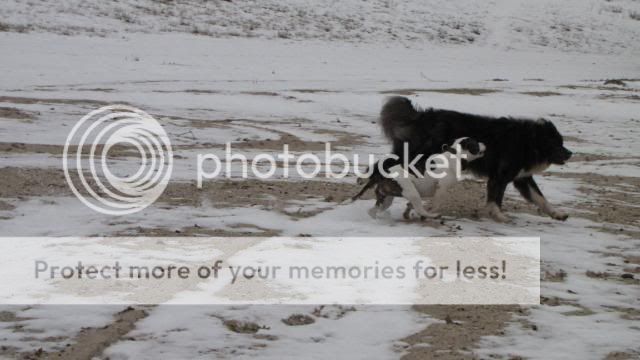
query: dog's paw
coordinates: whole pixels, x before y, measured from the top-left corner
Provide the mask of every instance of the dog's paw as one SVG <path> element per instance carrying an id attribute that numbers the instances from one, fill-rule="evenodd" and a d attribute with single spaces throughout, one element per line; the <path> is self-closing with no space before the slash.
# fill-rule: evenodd
<path id="1" fill-rule="evenodd" d="M 506 223 L 510 221 L 510 218 L 501 212 L 492 212 L 494 213 L 490 213 L 490 215 L 494 221 L 502 223 Z"/>
<path id="2" fill-rule="evenodd" d="M 377 218 L 378 210 L 376 207 L 370 208 L 367 212 L 371 218 L 375 219 Z"/>
<path id="3" fill-rule="evenodd" d="M 428 218 L 433 219 L 439 219 L 443 216 L 441 214 L 437 213 L 429 213 L 429 214 Z"/>
<path id="4" fill-rule="evenodd" d="M 566 213 L 558 211 L 555 211 L 550 215 L 553 219 L 561 221 L 565 221 L 568 219 L 569 215 Z"/>
<path id="5" fill-rule="evenodd" d="M 503 213 L 499 207 L 493 204 L 491 204 L 487 206 L 487 211 L 489 216 L 493 219 L 498 222 L 504 223 L 510 221 L 510 218 Z"/>
<path id="6" fill-rule="evenodd" d="M 420 219 L 421 221 L 425 221 L 427 219 L 437 219 L 441 218 L 441 214 L 437 213 L 426 212 L 424 213 L 418 215 L 420 215 Z"/>

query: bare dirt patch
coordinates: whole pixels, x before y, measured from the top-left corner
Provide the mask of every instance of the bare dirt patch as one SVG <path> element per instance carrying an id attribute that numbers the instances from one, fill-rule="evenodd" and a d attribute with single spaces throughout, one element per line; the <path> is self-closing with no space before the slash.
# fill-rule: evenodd
<path id="1" fill-rule="evenodd" d="M 628 100 L 633 102 L 636 101 L 640 101 L 640 95 L 628 95 L 608 94 L 603 94 L 605 95 L 600 95 L 599 98 L 605 100 L 612 100 L 610 99 L 617 100 Z"/>
<path id="2" fill-rule="evenodd" d="M 14 210 L 15 206 L 9 203 L 0 200 L 0 211 Z"/>
<path id="3" fill-rule="evenodd" d="M 74 90 L 79 91 L 85 91 L 98 92 L 109 93 L 117 91 L 115 90 L 117 89 L 109 88 L 77 88 Z"/>
<path id="4" fill-rule="evenodd" d="M 291 100 L 301 102 L 311 102 L 310 100 L 306 100 L 300 99 L 294 96 L 281 94 L 276 92 L 266 91 L 242 91 L 241 94 L 257 96 L 279 97 L 280 97 L 286 100 Z"/>
<path id="5" fill-rule="evenodd" d="M 621 160 L 638 160 L 640 163 L 640 158 L 628 157 L 620 157 L 608 155 L 595 154 L 583 153 L 574 153 L 568 162 L 589 162 L 593 161 L 614 160 L 612 161 Z M 565 141 L 572 141 L 566 138 L 569 137 L 565 137 Z M 580 141 L 575 141 L 578 142 Z"/>
<path id="6" fill-rule="evenodd" d="M 284 130 L 277 129 L 283 125 L 290 126 L 299 126 L 309 121 L 305 119 L 284 119 L 281 121 L 260 121 L 248 119 L 232 119 L 214 120 L 179 118 L 180 117 L 169 117 L 169 119 L 185 122 L 182 124 L 176 124 L 190 129 L 194 128 L 198 129 L 213 128 L 217 129 L 252 128 L 275 134 L 273 138 L 260 139 L 240 138 L 230 142 L 232 148 L 239 149 L 248 149 L 275 150 L 282 151 L 284 146 L 287 145 L 290 151 L 325 151 L 326 142 L 305 140 Z M 344 131 L 329 129 L 316 129 L 311 131 L 313 133 L 333 136 L 335 140 L 330 141 L 333 148 L 341 146 L 346 147 L 352 147 L 366 142 L 366 136 Z M 202 148 L 223 147 L 227 144 L 202 143 L 198 145 L 190 146 L 190 148 Z M 176 146 L 176 148 L 187 148 L 184 146 Z"/>
<path id="7" fill-rule="evenodd" d="M 609 85 L 604 85 L 601 83 L 593 85 L 562 85 L 557 88 L 572 89 L 572 90 L 581 89 L 596 90 L 609 92 L 616 91 L 631 93 L 640 91 L 635 88 L 619 87 L 613 87 Z"/>
<path id="8" fill-rule="evenodd" d="M 282 150 L 286 144 L 290 151 L 324 151 L 326 147 L 326 142 L 318 141 L 313 141 L 303 140 L 296 136 L 285 131 L 278 130 L 261 126 L 253 125 L 244 125 L 253 127 L 257 129 L 269 131 L 279 134 L 279 138 L 275 139 L 256 140 L 246 139 L 240 142 L 234 142 L 231 144 L 234 148 L 247 149 L 278 150 Z M 330 142 L 333 148 L 340 146 L 354 146 L 364 143 L 364 139 L 362 136 L 346 132 L 334 130 L 316 130 L 315 133 L 322 134 L 332 135 L 337 138 Z"/>
<path id="9" fill-rule="evenodd" d="M 210 237 L 246 237 L 250 236 L 261 237 L 270 237 L 279 235 L 280 231 L 268 229 L 251 224 L 244 223 L 228 224 L 227 227 L 231 229 L 212 229 L 201 226 L 197 224 L 187 227 L 183 227 L 179 229 L 172 229 L 164 227 L 151 228 L 137 227 L 133 227 L 113 234 L 113 236 L 137 236 L 160 237 L 174 237 L 178 236 L 191 237 L 203 236 Z"/>
<path id="10" fill-rule="evenodd" d="M 229 330 L 237 333 L 248 334 L 253 334 L 257 333 L 261 329 L 267 329 L 267 327 L 258 325 L 257 323 L 250 322 L 246 322 L 235 320 L 224 320 L 224 324 Z"/>
<path id="11" fill-rule="evenodd" d="M 639 226 L 640 224 L 640 210 L 637 206 L 640 202 L 640 178 L 620 176 L 607 176 L 599 174 L 589 173 L 559 173 L 553 172 L 548 174 L 555 177 L 575 179 L 580 183 L 585 185 L 578 187 L 578 190 L 586 195 L 580 201 L 570 204 L 573 208 L 583 211 L 575 216 L 583 217 L 598 223 L 610 223 Z"/>
<path id="12" fill-rule="evenodd" d="M 307 325 L 315 323 L 315 320 L 310 316 L 303 314 L 294 314 L 282 320 L 283 323 L 290 326 L 298 326 Z"/>
<path id="13" fill-rule="evenodd" d="M 556 96 L 560 96 L 564 94 L 562 94 L 557 92 L 549 91 L 529 91 L 525 92 L 521 92 L 521 94 L 526 95 L 534 96 L 539 97 Z"/>
<path id="14" fill-rule="evenodd" d="M 10 96 L 0 96 L 0 102 L 10 103 L 17 104 L 65 104 L 74 105 L 97 106 L 104 106 L 113 104 L 113 102 L 108 102 L 88 99 L 46 98 L 18 97 Z M 127 104 L 119 101 L 118 103 Z"/>
<path id="15" fill-rule="evenodd" d="M 331 208 L 337 203 L 350 199 L 360 188 L 354 184 L 311 180 L 299 181 L 289 181 L 242 179 L 204 182 L 202 188 L 198 189 L 195 182 L 171 182 L 158 200 L 158 206 L 200 206 L 205 202 L 217 208 L 261 206 L 266 209 L 283 213 L 295 218 L 309 217 Z M 72 194 L 62 170 L 54 169 L 5 167 L 0 169 L 0 199 L 20 198 L 46 196 L 71 196 Z M 187 234 L 203 234 L 213 236 L 224 236 L 216 230 L 199 229 L 195 227 L 181 229 Z M 165 229 L 147 230 L 149 235 L 158 235 L 167 234 Z M 303 206 L 305 201 L 313 201 L 317 205 L 308 210 Z M 259 229 L 266 237 L 270 234 L 267 229 Z M 5 203 L 7 209 L 13 208 L 11 204 Z M 87 180 L 91 183 L 90 176 Z"/>
<path id="16" fill-rule="evenodd" d="M 128 308 L 116 314 L 113 323 L 101 328 L 84 328 L 73 340 L 73 344 L 65 349 L 52 353 L 42 354 L 42 351 L 40 357 L 51 359 L 73 360 L 90 359 L 100 355 L 108 346 L 118 341 L 135 327 L 136 322 L 146 317 L 147 313 L 144 309 Z"/>
<path id="17" fill-rule="evenodd" d="M 476 96 L 493 93 L 499 92 L 501 91 L 496 89 L 480 88 L 454 88 L 432 89 L 427 89 L 410 88 L 406 89 L 398 89 L 381 91 L 380 93 L 385 94 L 409 95 L 413 95 L 417 93 L 424 92 L 432 92 L 449 94 L 464 95 L 469 95 Z"/>
<path id="18" fill-rule="evenodd" d="M 5 118 L 30 121 L 35 119 L 38 114 L 33 112 L 29 112 L 12 107 L 0 107 L 0 118 Z"/>
<path id="19" fill-rule="evenodd" d="M 47 144 L 15 143 L 0 142 L 0 153 L 24 154 L 28 153 L 47 154 L 58 156 L 63 156 L 64 145 Z M 140 157 L 138 150 L 134 147 L 130 147 L 119 145 L 115 145 L 110 148 L 106 158 Z M 95 146 L 95 154 L 101 154 L 105 146 L 101 144 Z M 86 146 L 82 150 L 82 155 L 89 155 L 90 151 L 90 147 Z M 72 145 L 67 148 L 70 153 L 75 153 L 77 150 L 77 146 Z"/>
<path id="20" fill-rule="evenodd" d="M 402 340 L 409 344 L 408 354 L 402 357 L 403 360 L 442 359 L 446 360 L 461 359 L 476 359 L 477 355 L 472 352 L 482 336 L 497 335 L 504 335 L 504 330 L 514 313 L 524 311 L 517 306 L 483 306 L 479 305 L 469 306 L 447 305 L 430 305 L 428 306 L 414 306 L 416 310 L 443 321 L 429 326 L 420 332 L 408 337 Z M 420 346 L 426 344 L 430 346 Z"/>
<path id="21" fill-rule="evenodd" d="M 303 93 L 334 93 L 339 92 L 334 90 L 320 89 L 293 89 L 289 91 Z"/>
<path id="22" fill-rule="evenodd" d="M 247 179 L 233 181 L 235 180 L 205 182 L 200 190 L 195 183 L 170 183 L 158 201 L 169 204 L 195 206 L 200 206 L 203 201 L 208 201 L 213 207 L 263 206 L 276 209 L 283 209 L 290 200 L 298 200 L 321 199 L 328 203 L 338 203 L 348 199 L 358 191 L 358 186 L 350 184 L 309 180 L 303 181 L 274 181 Z"/>
<path id="23" fill-rule="evenodd" d="M 6 168 L 0 168 L 0 198 L 16 198 L 32 196 L 55 196 L 71 194 L 65 179 L 64 174 L 61 170 L 51 169 L 4 167 Z"/>
<path id="24" fill-rule="evenodd" d="M 607 360 L 629 360 L 636 359 L 640 357 L 640 352 L 636 351 L 630 352 L 615 351 L 608 354 L 607 355 L 604 359 Z"/>
<path id="25" fill-rule="evenodd" d="M 579 143 L 586 143 L 587 141 L 578 137 L 572 136 L 563 136 L 564 141 Z M 574 153 L 574 154 L 570 160 L 571 161 L 575 157 L 576 153 Z"/>

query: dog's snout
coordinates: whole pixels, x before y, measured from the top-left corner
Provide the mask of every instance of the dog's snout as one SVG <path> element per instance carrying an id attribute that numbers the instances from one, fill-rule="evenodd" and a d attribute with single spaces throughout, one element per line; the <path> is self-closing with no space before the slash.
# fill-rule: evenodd
<path id="1" fill-rule="evenodd" d="M 565 161 L 566 160 L 570 159 L 573 154 L 569 149 L 565 148 L 563 148 L 565 157 Z"/>
<path id="2" fill-rule="evenodd" d="M 486 147 L 483 143 L 479 143 L 480 153 L 484 153 L 486 151 Z"/>

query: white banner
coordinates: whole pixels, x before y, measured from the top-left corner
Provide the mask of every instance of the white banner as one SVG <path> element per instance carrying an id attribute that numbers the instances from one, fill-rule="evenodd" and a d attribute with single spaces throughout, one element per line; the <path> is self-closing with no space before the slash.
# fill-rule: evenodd
<path id="1" fill-rule="evenodd" d="M 234 237 L 195 238 L 191 237 L 133 237 L 103 238 L 99 237 L 53 238 L 2 237 L 0 241 L 0 304 L 364 304 L 538 304 L 540 293 L 540 239 L 533 237 L 469 237 L 453 238 L 431 237 Z"/>

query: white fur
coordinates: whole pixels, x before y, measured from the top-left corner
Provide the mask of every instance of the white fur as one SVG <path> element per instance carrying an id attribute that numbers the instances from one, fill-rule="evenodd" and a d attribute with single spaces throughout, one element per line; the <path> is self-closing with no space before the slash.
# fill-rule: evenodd
<path id="1" fill-rule="evenodd" d="M 444 173 L 444 176 L 438 179 L 430 176 L 426 170 L 422 177 L 418 177 L 410 173 L 399 164 L 390 168 L 390 173 L 397 173 L 398 175 L 394 180 L 399 184 L 402 189 L 402 196 L 408 200 L 407 209 L 404 214 L 406 218 L 410 212 L 411 208 L 421 217 L 430 218 L 437 218 L 440 214 L 428 212 L 424 207 L 422 201 L 423 198 L 438 198 L 442 196 L 450 186 L 461 180 L 457 175 L 459 172 L 457 168 L 459 161 L 448 161 L 448 167 L 444 168 L 438 168 L 438 173 Z M 485 144 L 479 143 L 481 152 L 477 155 L 473 155 L 463 150 L 459 153 L 465 155 L 464 160 L 468 161 L 472 161 L 483 156 L 485 149 Z M 393 198 L 388 197 L 385 202 L 381 207 L 375 207 L 369 210 L 369 214 L 375 218 L 378 212 L 386 210 L 392 203 L 388 200 Z M 459 149 L 459 143 L 467 138 L 459 138 L 450 147 Z M 442 153 L 450 160 L 453 153 L 447 150 Z"/>

